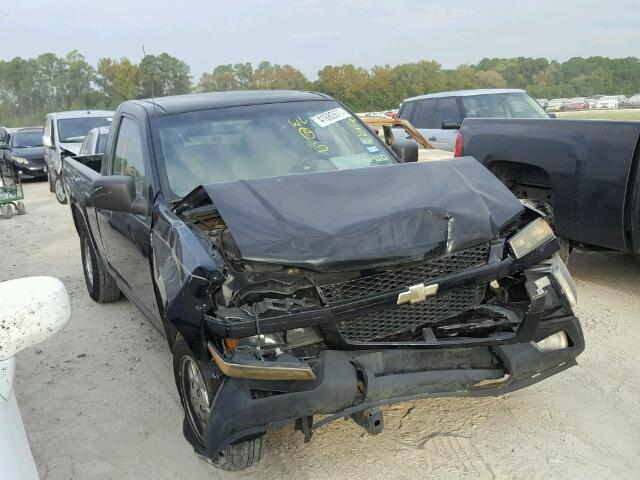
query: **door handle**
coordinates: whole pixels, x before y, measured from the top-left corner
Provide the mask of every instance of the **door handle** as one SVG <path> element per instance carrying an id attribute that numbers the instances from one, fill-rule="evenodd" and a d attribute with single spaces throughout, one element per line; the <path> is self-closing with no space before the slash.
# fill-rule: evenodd
<path id="1" fill-rule="evenodd" d="M 437 138 L 435 136 L 433 136 L 427 139 L 430 141 L 437 141 Z"/>

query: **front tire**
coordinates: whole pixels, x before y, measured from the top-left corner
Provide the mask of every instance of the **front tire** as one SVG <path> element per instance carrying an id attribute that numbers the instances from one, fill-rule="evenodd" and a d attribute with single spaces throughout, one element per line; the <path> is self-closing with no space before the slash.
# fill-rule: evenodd
<path id="1" fill-rule="evenodd" d="M 26 212 L 26 208 L 23 202 L 22 201 L 18 201 L 16 205 L 17 214 L 20 215 L 24 215 Z"/>
<path id="2" fill-rule="evenodd" d="M 121 292 L 113 278 L 98 259 L 88 234 L 83 230 L 80 235 L 81 250 L 81 254 L 85 283 L 89 294 L 92 299 L 99 303 L 106 303 L 120 299 Z"/>
<path id="3" fill-rule="evenodd" d="M 173 356 L 174 376 L 185 414 L 185 435 L 197 452 L 205 450 L 204 433 L 211 411 L 216 406 L 212 403 L 218 390 L 223 384 L 223 374 L 216 370 L 212 373 L 205 374 L 199 361 L 194 358 L 184 340 L 179 336 L 174 345 Z M 218 468 L 228 471 L 238 471 L 256 465 L 260 460 L 262 453 L 262 435 L 249 439 L 239 441 L 227 446 L 216 459 L 204 459 Z"/>
<path id="4" fill-rule="evenodd" d="M 61 176 L 57 175 L 54 181 L 54 191 L 57 201 L 61 204 L 67 204 L 67 196 Z"/>

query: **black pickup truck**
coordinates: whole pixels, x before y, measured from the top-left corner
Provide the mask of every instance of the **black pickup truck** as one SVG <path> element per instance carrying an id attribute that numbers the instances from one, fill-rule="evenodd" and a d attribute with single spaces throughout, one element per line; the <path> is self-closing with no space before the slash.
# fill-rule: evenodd
<path id="1" fill-rule="evenodd" d="M 640 122 L 580 120 L 510 119 L 468 119 L 464 120 L 460 130 L 456 155 L 475 157 L 497 176 L 516 196 L 542 211 L 553 224 L 562 244 L 563 256 L 567 258 L 571 247 L 575 245 L 592 249 L 608 249 L 640 254 Z"/>
<path id="2" fill-rule="evenodd" d="M 125 102 L 117 110 L 104 155 L 66 158 L 63 167 L 89 295 L 98 302 L 117 300 L 123 292 L 166 337 L 174 359 L 175 379 L 185 413 L 184 434 L 199 455 L 224 469 L 238 469 L 254 465 L 260 457 L 264 432 L 295 422 L 308 441 L 315 428 L 348 416 L 371 433 L 379 433 L 384 425 L 381 405 L 425 397 L 499 395 L 529 385 L 575 365 L 584 343 L 580 325 L 571 308 L 576 298 L 575 285 L 558 254 L 558 242 L 549 225 L 534 210 L 524 207 L 489 171 L 471 157 L 448 162 L 416 163 L 417 148 L 408 142 L 388 146 L 343 105 L 324 94 L 276 91 L 199 94 Z"/>

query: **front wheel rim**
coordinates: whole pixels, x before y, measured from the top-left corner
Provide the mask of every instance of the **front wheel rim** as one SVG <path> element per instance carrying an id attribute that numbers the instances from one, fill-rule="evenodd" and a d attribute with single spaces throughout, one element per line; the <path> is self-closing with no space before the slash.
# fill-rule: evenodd
<path id="1" fill-rule="evenodd" d="M 184 356 L 181 361 L 180 366 L 181 391 L 184 402 L 185 410 L 188 419 L 193 431 L 200 442 L 204 444 L 204 428 L 209 418 L 211 407 L 209 396 L 205 381 L 197 364 L 190 356 Z"/>
<path id="2" fill-rule="evenodd" d="M 90 286 L 93 286 L 93 269 L 90 252 L 88 238 L 84 238 L 83 242 L 84 252 L 84 266 L 88 282 Z"/>
<path id="3" fill-rule="evenodd" d="M 55 182 L 55 187 L 56 195 L 59 201 L 64 201 L 66 198 L 66 194 L 63 187 L 62 182 L 60 178 L 57 178 Z"/>

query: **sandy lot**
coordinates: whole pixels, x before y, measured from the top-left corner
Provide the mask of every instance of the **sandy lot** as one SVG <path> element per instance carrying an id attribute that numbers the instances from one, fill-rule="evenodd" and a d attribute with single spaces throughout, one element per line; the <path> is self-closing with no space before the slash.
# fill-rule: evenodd
<path id="1" fill-rule="evenodd" d="M 82 275 L 78 241 L 67 206 L 58 205 L 44 183 L 25 185 L 27 215 L 0 222 L 1 265 L 0 280 L 33 275 L 52 275 L 63 279 L 72 298 L 73 316 L 67 328 L 52 340 L 19 355 L 16 392 L 42 480 L 92 479 L 345 478 L 576 478 L 637 478 L 640 470 L 640 349 L 637 335 L 640 318 L 640 264 L 622 254 L 575 253 L 569 264 L 579 286 L 579 308 L 587 343 L 580 365 L 533 387 L 497 398 L 424 400 L 385 408 L 385 432 L 371 437 L 350 421 L 342 420 L 319 430 L 308 445 L 292 427 L 267 435 L 265 458 L 258 467 L 234 475 L 216 470 L 197 459 L 181 434 L 182 411 L 173 381 L 168 349 L 163 338 L 126 299 L 107 305 L 94 304 L 86 293 Z"/>

